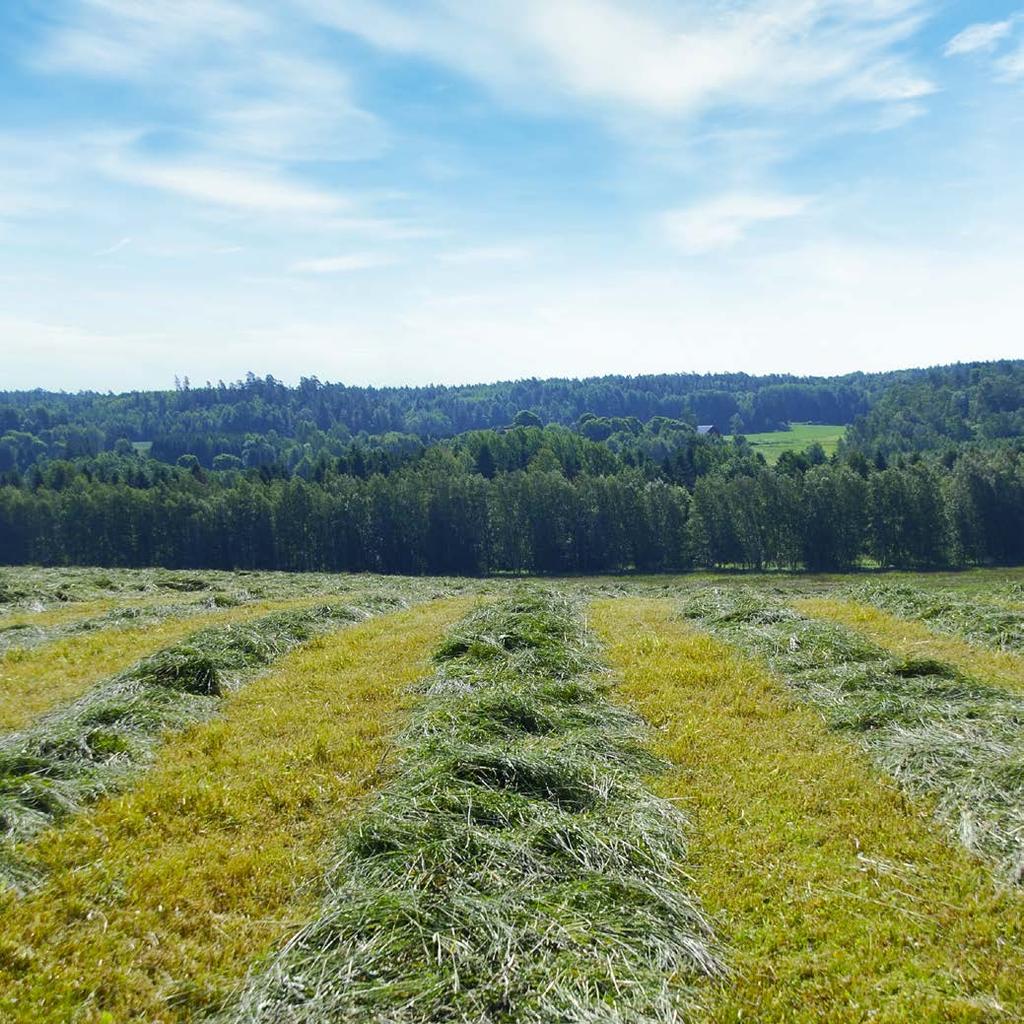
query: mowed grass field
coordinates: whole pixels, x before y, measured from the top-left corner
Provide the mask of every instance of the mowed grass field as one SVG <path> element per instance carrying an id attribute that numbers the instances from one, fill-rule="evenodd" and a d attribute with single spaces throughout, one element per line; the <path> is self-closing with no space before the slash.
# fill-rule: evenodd
<path id="1" fill-rule="evenodd" d="M 814 443 L 820 444 L 828 456 L 833 455 L 846 429 L 843 425 L 792 423 L 790 430 L 747 434 L 744 435 L 753 448 L 763 454 L 770 465 L 774 465 L 782 453 L 786 451 L 801 452 Z"/>
<path id="2" fill-rule="evenodd" d="M 353 576 L 0 569 L 0 1021 L 6 1022 L 305 1022 L 603 1022 L 1004 1022 L 1024 1019 L 1024 571 L 864 577 L 661 577 L 480 581 Z"/>

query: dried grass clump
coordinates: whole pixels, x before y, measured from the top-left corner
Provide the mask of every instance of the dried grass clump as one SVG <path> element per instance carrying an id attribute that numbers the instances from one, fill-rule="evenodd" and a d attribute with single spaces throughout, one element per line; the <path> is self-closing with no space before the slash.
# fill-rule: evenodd
<path id="1" fill-rule="evenodd" d="M 1024 881 L 1024 771 L 1024 696 L 980 681 L 954 666 L 934 658 L 900 658 L 843 625 L 807 617 L 783 606 L 765 608 L 772 598 L 738 589 L 707 590 L 684 603 L 683 613 L 747 653 L 764 657 L 797 693 L 821 711 L 830 727 L 853 735 L 877 764 L 897 779 L 908 791 L 935 798 L 939 815 L 966 846 L 994 863 L 1001 874 L 1017 882 Z"/>
<path id="2" fill-rule="evenodd" d="M 367 813 L 342 837 L 320 917 L 298 933 L 264 971 L 253 978 L 227 1019 L 233 1022 L 504 1022 L 679 1022 L 693 1003 L 692 981 L 721 971 L 706 924 L 687 889 L 683 819 L 671 803 L 652 796 L 640 778 L 663 767 L 643 746 L 644 723 L 607 699 L 607 682 L 596 671 L 590 640 L 566 599 L 532 589 L 474 613 L 450 633 L 437 652 L 438 674 L 424 689 L 424 700 L 401 739 L 393 780 Z"/>

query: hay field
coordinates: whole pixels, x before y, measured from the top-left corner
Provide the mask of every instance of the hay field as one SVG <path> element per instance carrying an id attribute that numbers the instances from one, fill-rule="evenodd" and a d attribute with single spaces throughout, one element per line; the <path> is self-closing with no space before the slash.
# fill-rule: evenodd
<path id="1" fill-rule="evenodd" d="M 1024 612 L 1019 572 L 871 580 L 816 577 L 637 577 L 518 581 L 244 573 L 5 569 L 0 577 L 0 1021 L 6 1022 L 423 1022 L 577 1022 L 1010 1021 L 1024 1019 Z"/>

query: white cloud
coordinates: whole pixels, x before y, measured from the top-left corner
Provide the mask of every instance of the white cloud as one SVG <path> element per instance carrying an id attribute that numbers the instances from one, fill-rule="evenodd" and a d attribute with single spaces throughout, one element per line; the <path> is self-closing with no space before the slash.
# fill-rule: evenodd
<path id="1" fill-rule="evenodd" d="M 760 224 L 797 217 L 808 208 L 810 201 L 807 197 L 736 193 L 728 194 L 685 208 L 670 210 L 663 215 L 662 224 L 670 241 L 683 250 L 697 254 L 730 247 L 741 241 L 751 230 Z"/>
<path id="2" fill-rule="evenodd" d="M 50 70 L 81 72 L 102 77 L 146 76 L 155 62 L 204 45 L 222 45 L 268 33 L 268 23 L 261 15 L 231 0 L 96 0 L 81 0 L 68 20 L 57 30 L 37 63 Z"/>
<path id="3" fill-rule="evenodd" d="M 396 288 L 392 282 L 359 281 L 359 288 L 308 288 L 299 305 L 294 288 L 279 278 L 258 289 L 240 281 L 233 296 L 215 295 L 198 273 L 187 304 L 177 283 L 142 285 L 116 325 L 109 322 L 108 307 L 123 306 L 124 284 L 112 284 L 96 308 L 94 284 L 40 282 L 34 300 L 23 284 L 6 299 L 0 318 L 7 387 L 165 387 L 177 373 L 196 379 L 235 379 L 247 368 L 293 381 L 307 374 L 354 383 L 403 384 L 558 375 L 575 377 L 618 372 L 720 371 L 830 373 L 1010 356 L 1018 352 L 1024 294 L 1019 287 L 1024 261 L 1019 239 L 1006 249 L 982 239 L 976 248 L 943 250 L 932 245 L 869 244 L 838 236 L 781 251 L 759 252 L 737 261 L 724 276 L 708 261 L 678 269 L 628 273 L 620 265 L 483 283 L 467 276 L 464 289 L 440 289 L 427 274 L 421 289 Z"/>
<path id="4" fill-rule="evenodd" d="M 1024 18 L 1024 12 L 1018 12 L 1003 21 L 973 24 L 967 27 L 948 42 L 944 50 L 946 57 L 980 53 L 991 53 L 998 48 L 1000 44 L 1009 39 Z M 1024 78 L 1024 43 L 1019 43 L 1012 51 L 993 61 L 991 65 L 998 79 L 1011 82 Z"/>
<path id="5" fill-rule="evenodd" d="M 443 252 L 438 257 L 439 262 L 454 265 L 463 265 L 497 263 L 502 264 L 523 262 L 531 258 L 533 251 L 532 247 L 525 245 L 509 244 L 474 247 Z"/>
<path id="6" fill-rule="evenodd" d="M 296 273 L 322 275 L 352 272 L 379 268 L 391 265 L 395 261 L 387 255 L 375 253 L 355 253 L 345 255 L 300 261 L 292 265 L 291 270 Z"/>
<path id="7" fill-rule="evenodd" d="M 387 134 L 378 120 L 356 104 L 348 75 L 335 63 L 313 56 L 294 28 L 289 12 L 226 0 L 82 0 L 54 33 L 35 63 L 44 70 L 132 81 L 134 88 L 153 90 L 190 115 L 188 134 L 196 143 L 223 153 L 287 160 L 353 160 L 377 155 L 387 144 Z"/>
<path id="8" fill-rule="evenodd" d="M 363 159 L 380 154 L 388 144 L 387 131 L 378 119 L 357 105 L 349 76 L 340 68 L 295 50 L 262 48 L 255 53 L 248 51 L 218 63 L 214 69 L 205 69 L 196 77 L 211 135 L 208 144 L 238 152 L 291 161 L 322 159 L 336 161 Z"/>
<path id="9" fill-rule="evenodd" d="M 414 221 L 382 217 L 371 217 L 361 216 L 333 218 L 323 222 L 323 227 L 334 233 L 340 233 L 363 236 L 376 242 L 388 242 L 411 241 L 439 238 L 446 233 L 441 229 Z"/>
<path id="10" fill-rule="evenodd" d="M 1015 81 L 1024 78 L 1024 43 L 1017 50 L 996 62 L 996 69 L 1002 79 L 1009 81 Z"/>
<path id="11" fill-rule="evenodd" d="M 848 80 L 843 89 L 850 98 L 896 104 L 901 104 L 907 101 L 920 99 L 935 92 L 937 87 L 930 80 L 912 73 L 895 62 L 889 61 L 868 67 Z"/>
<path id="12" fill-rule="evenodd" d="M 129 237 L 125 237 L 109 246 L 96 251 L 94 255 L 98 257 L 112 255 L 120 251 L 130 245 L 133 240 Z"/>
<path id="13" fill-rule="evenodd" d="M 513 99 L 528 102 L 565 99 L 629 107 L 657 115 L 685 115 L 719 104 L 763 105 L 780 102 L 859 100 L 878 101 L 924 95 L 932 87 L 892 49 L 920 26 L 925 0 L 751 0 L 723 5 L 687 0 L 670 5 L 654 0 L 496 0 L 478 5 L 436 0 L 418 5 L 414 12 L 394 0 L 354 0 L 342 5 L 329 0 L 298 0 L 324 22 L 361 36 L 382 48 L 422 54 L 448 64 Z"/>
<path id="14" fill-rule="evenodd" d="M 273 214 L 330 214 L 349 204 L 341 197 L 292 182 L 267 172 L 195 163 L 169 163 L 147 162 L 118 157 L 105 160 L 103 167 L 111 175 L 132 184 L 163 190 L 191 199 L 223 207 Z"/>
<path id="15" fill-rule="evenodd" d="M 952 38 L 943 50 L 947 57 L 972 53 L 980 51 L 990 51 L 1012 31 L 1015 19 L 1012 18 L 998 22 L 972 24 Z"/>

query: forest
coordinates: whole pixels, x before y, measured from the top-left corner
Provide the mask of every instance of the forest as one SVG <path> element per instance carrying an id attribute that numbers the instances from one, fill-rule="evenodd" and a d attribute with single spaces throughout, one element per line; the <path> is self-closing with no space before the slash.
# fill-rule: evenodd
<path id="1" fill-rule="evenodd" d="M 1024 562 L 1024 360 L 834 378 L 675 375 L 519 382 L 462 388 L 364 389 L 304 380 L 295 388 L 251 375 L 239 384 L 115 395 L 14 392 L 0 394 L 0 563 L 304 570 L 437 574 L 649 572 L 728 567 L 844 570 L 864 565 L 918 569 Z M 744 431 L 784 429 L 793 421 L 843 424 L 847 434 L 831 458 L 817 445 L 784 455 L 772 466 L 744 440 Z M 697 424 L 713 424 L 722 436 L 698 432 Z"/>

